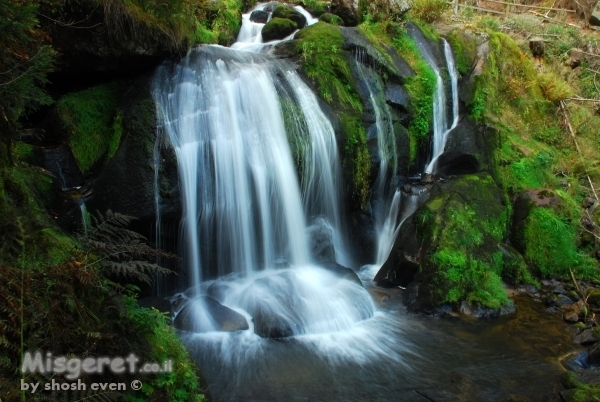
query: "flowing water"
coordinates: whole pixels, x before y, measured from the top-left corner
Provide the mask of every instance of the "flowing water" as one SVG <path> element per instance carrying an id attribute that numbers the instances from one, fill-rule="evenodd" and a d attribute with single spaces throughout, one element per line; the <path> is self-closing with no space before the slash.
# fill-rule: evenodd
<path id="1" fill-rule="evenodd" d="M 201 333 L 182 333 L 187 348 L 202 367 L 215 401 L 319 400 L 376 401 L 471 400 L 505 400 L 512 386 L 521 386 L 527 396 L 550 392 L 548 374 L 556 374 L 560 367 L 529 348 L 508 342 L 512 322 L 519 322 L 519 316 L 474 327 L 482 337 L 471 335 L 472 327 L 449 321 L 436 321 L 407 315 L 402 305 L 399 290 L 380 291 L 340 277 L 316 263 L 310 235 L 315 227 L 326 227 L 338 263 L 348 261 L 340 208 L 340 165 L 333 127 L 321 110 L 316 97 L 291 66 L 267 55 L 270 45 L 261 43 L 260 24 L 251 23 L 245 14 L 238 44 L 229 49 L 218 46 L 206 46 L 194 49 L 180 63 L 163 65 L 157 73 L 154 86 L 161 131 L 167 136 L 177 155 L 183 211 L 181 239 L 183 262 L 190 276 L 190 288 L 183 297 L 193 298 L 217 285 L 220 290 L 219 302 L 247 318 L 250 329 L 236 332 L 219 332 L 202 299 L 195 299 Z M 378 264 L 386 259 L 401 224 L 415 210 L 419 196 L 404 196 L 387 181 L 396 174 L 395 156 L 387 145 L 393 133 L 389 112 L 372 98 L 382 139 L 379 187 L 389 212 L 381 217 Z M 255 335 L 252 310 L 285 324 L 292 336 L 276 340 Z M 492 338 L 499 348 L 480 342 Z M 438 134 L 446 126 L 440 118 Z M 435 109 L 441 114 L 442 102 Z M 157 191 L 157 215 L 160 202 Z"/>

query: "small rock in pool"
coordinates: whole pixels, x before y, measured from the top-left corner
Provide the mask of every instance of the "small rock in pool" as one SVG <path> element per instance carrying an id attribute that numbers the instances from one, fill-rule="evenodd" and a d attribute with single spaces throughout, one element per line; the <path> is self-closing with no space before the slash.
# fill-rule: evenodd
<path id="1" fill-rule="evenodd" d="M 578 314 L 574 312 L 570 311 L 564 314 L 564 320 L 568 322 L 577 322 L 579 319 Z"/>
<path id="2" fill-rule="evenodd" d="M 583 345 L 589 345 L 598 342 L 599 339 L 591 329 L 587 329 L 580 334 L 574 337 L 574 342 Z"/>
<path id="3" fill-rule="evenodd" d="M 573 300 L 566 296 L 562 294 L 559 294 L 556 300 L 556 304 L 560 307 L 573 304 Z"/>

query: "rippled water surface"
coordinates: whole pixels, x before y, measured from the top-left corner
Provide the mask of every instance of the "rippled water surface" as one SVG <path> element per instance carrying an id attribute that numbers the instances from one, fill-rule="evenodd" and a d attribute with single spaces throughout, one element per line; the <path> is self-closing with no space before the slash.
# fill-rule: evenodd
<path id="1" fill-rule="evenodd" d="M 356 324 L 350 331 L 301 336 L 280 340 L 261 339 L 247 330 L 233 334 L 219 333 L 184 335 L 183 339 L 192 354 L 201 366 L 215 401 L 506 401 L 509 396 L 525 396 L 534 401 L 560 400 L 558 378 L 563 370 L 558 361 L 559 357 L 575 349 L 563 323 L 546 312 L 542 305 L 524 297 L 517 300 L 517 313 L 510 317 L 472 322 L 451 318 L 424 317 L 408 314 L 400 302 L 401 290 L 370 289 L 370 293 L 380 306 L 374 317 Z"/>

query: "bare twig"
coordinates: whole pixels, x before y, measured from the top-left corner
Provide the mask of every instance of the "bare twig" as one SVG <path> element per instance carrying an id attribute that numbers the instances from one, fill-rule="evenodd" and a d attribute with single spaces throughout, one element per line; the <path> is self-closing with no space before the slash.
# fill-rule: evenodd
<path id="1" fill-rule="evenodd" d="M 600 100 L 598 99 L 593 99 L 577 97 L 572 97 L 570 98 L 565 98 L 564 101 L 571 100 L 571 101 L 590 102 L 600 103 Z"/>

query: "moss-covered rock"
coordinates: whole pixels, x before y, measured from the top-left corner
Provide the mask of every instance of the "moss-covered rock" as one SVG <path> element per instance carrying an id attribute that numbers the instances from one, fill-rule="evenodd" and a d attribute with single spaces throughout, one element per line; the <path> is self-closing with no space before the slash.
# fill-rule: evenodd
<path id="1" fill-rule="evenodd" d="M 292 21 L 296 23 L 297 29 L 301 29 L 305 27 L 307 22 L 306 17 L 302 14 L 293 8 L 289 6 L 283 5 L 279 5 L 273 10 L 272 18 L 278 18 L 287 19 Z"/>
<path id="2" fill-rule="evenodd" d="M 413 257 L 413 261 L 420 261 L 420 270 L 414 277 L 420 281 L 418 296 L 412 308 L 428 308 L 438 306 L 444 303 L 458 303 L 464 300 L 473 304 L 478 303 L 487 308 L 497 308 L 510 302 L 502 285 L 503 265 L 503 253 L 499 245 L 507 234 L 511 212 L 511 208 L 503 192 L 489 174 L 481 173 L 474 175 L 468 175 L 437 183 L 431 190 L 431 197 L 414 215 L 398 239 L 402 239 L 411 236 L 418 238 L 419 249 Z M 383 266 L 378 276 L 387 278 L 402 277 L 403 263 L 407 249 L 397 241 L 388 260 Z M 407 235 L 406 230 L 412 228 L 415 232 L 411 235 Z"/>
<path id="3" fill-rule="evenodd" d="M 296 23 L 290 19 L 282 18 L 273 18 L 262 28 L 262 36 L 264 41 L 266 42 L 279 39 L 282 39 L 291 34 L 298 28 Z"/>
<path id="4" fill-rule="evenodd" d="M 343 25 L 344 23 L 342 19 L 338 16 L 334 14 L 330 13 L 324 13 L 319 17 L 319 21 L 325 22 L 334 25 Z"/>
<path id="5" fill-rule="evenodd" d="M 569 278 L 571 269 L 579 277 L 588 277 L 597 275 L 597 263 L 591 258 L 578 250 L 578 231 L 579 215 L 578 206 L 567 194 L 544 189 L 539 190 L 528 190 L 521 193 L 515 203 L 515 212 L 513 222 L 513 242 L 523 254 L 526 260 L 540 277 L 556 277 Z"/>
<path id="6" fill-rule="evenodd" d="M 63 138 L 67 141 L 76 160 L 78 166 L 82 173 L 87 174 L 96 163 L 110 159 L 118 147 L 122 133 L 122 114 L 118 108 L 119 97 L 123 91 L 123 83 L 112 83 L 93 87 L 83 91 L 69 94 L 59 100 L 56 107 L 56 115 L 58 122 L 56 129 L 63 131 Z"/>

